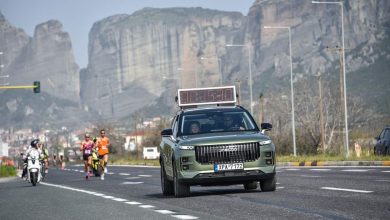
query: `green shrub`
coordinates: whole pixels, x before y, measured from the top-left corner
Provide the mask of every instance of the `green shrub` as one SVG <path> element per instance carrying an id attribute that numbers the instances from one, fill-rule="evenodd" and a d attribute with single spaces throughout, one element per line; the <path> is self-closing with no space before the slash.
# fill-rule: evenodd
<path id="1" fill-rule="evenodd" d="M 4 165 L 0 166 L 0 177 L 3 177 L 16 176 L 16 171 L 15 167 L 11 166 L 4 166 L 6 165 L 2 166 Z"/>

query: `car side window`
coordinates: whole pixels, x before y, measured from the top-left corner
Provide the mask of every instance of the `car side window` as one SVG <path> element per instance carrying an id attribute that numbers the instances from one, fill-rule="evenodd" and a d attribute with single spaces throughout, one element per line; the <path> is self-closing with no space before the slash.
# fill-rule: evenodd
<path id="1" fill-rule="evenodd" d="M 381 133 L 379 137 L 381 139 L 385 138 L 384 137 L 384 135 L 386 131 L 386 129 L 384 129 Z"/>
<path id="2" fill-rule="evenodd" d="M 382 139 L 389 140 L 390 140 L 390 129 L 386 129 L 384 134 L 384 138 Z"/>
<path id="3" fill-rule="evenodd" d="M 173 135 L 175 138 L 177 136 L 178 122 L 178 118 L 180 117 L 176 116 L 174 119 L 172 127 Z"/>

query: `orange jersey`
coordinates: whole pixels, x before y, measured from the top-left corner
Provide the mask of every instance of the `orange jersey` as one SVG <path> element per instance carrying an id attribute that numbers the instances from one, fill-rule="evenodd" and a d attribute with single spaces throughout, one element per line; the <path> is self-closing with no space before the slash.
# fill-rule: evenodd
<path id="1" fill-rule="evenodd" d="M 109 138 L 107 137 L 101 138 L 103 137 L 99 137 L 97 142 L 98 144 L 97 143 L 98 149 L 98 154 L 100 155 L 104 155 L 109 153 L 108 147 L 110 144 Z"/>

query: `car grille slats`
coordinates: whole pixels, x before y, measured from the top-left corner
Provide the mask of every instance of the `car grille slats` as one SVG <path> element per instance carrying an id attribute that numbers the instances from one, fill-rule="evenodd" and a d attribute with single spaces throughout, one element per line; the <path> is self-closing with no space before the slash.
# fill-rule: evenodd
<path id="1" fill-rule="evenodd" d="M 195 146 L 195 154 L 197 162 L 203 164 L 226 163 L 244 162 L 248 162 L 257 160 L 260 156 L 260 148 L 259 143 L 255 142 L 255 143 L 234 144 L 222 145 L 213 145 L 199 146 Z"/>

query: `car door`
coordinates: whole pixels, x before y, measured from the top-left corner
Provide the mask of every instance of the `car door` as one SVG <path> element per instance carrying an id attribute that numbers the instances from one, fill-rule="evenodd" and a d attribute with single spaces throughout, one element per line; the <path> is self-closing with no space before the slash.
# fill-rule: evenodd
<path id="1" fill-rule="evenodd" d="M 390 129 L 386 129 L 384 135 L 383 140 L 382 138 L 382 143 L 383 149 L 385 153 L 389 153 L 390 149 Z"/>
<path id="2" fill-rule="evenodd" d="M 380 134 L 378 138 L 378 140 L 375 146 L 376 151 L 375 153 L 383 154 L 382 153 L 384 152 L 384 148 L 383 141 L 386 130 L 385 128 Z"/>
<path id="3" fill-rule="evenodd" d="M 178 120 L 178 116 L 175 116 L 171 124 L 171 128 L 173 132 L 173 134 L 172 135 L 168 137 L 164 137 L 163 140 L 164 141 L 162 150 L 163 152 L 163 158 L 162 158 L 164 165 L 166 174 L 171 177 L 173 176 L 172 163 L 172 156 L 177 143 L 177 140 L 176 140 L 178 125 L 177 126 Z"/>

